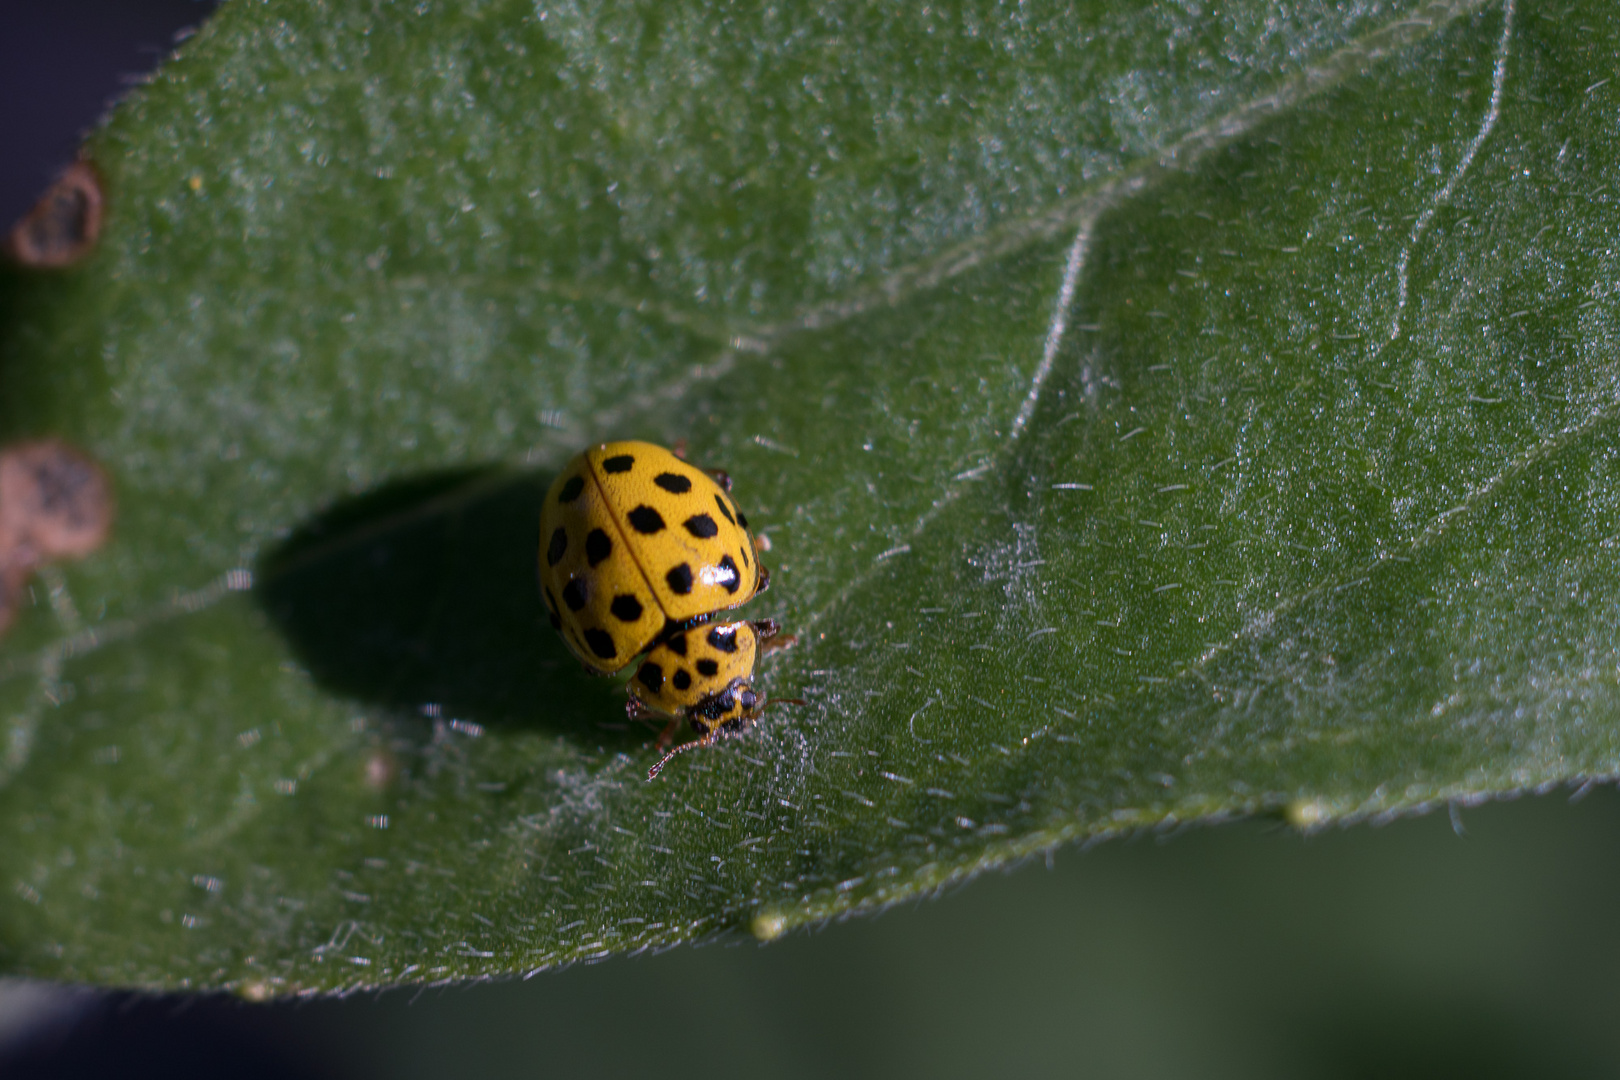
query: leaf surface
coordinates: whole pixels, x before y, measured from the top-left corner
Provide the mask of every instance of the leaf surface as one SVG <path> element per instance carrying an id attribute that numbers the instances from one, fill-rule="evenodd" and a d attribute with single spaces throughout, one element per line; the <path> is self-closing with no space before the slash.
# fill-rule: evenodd
<path id="1" fill-rule="evenodd" d="M 85 562 L 41 574 L 1 651 L 0 964 L 10 971 L 115 984 L 233 988 L 252 996 L 515 972 L 750 928 L 760 936 L 917 895 L 1067 840 L 1276 809 L 1305 826 L 1620 772 L 1616 336 L 1613 87 L 1606 80 L 1620 25 L 1609 5 L 1348 3 L 1188 5 L 807 5 L 746 11 L 701 3 L 543 7 L 495 1 L 398 9 L 347 3 L 230 4 L 91 140 L 109 202 L 101 251 L 78 270 L 0 280 L 0 434 L 70 437 L 106 463 L 120 494 L 114 542 Z M 801 635 L 763 674 L 770 693 L 807 700 L 645 782 L 652 733 L 623 723 L 620 686 L 583 675 L 547 626 L 534 583 L 539 499 L 556 468 L 589 440 L 688 440 L 694 461 L 724 467 L 770 548 L 773 589 L 748 609 Z"/>

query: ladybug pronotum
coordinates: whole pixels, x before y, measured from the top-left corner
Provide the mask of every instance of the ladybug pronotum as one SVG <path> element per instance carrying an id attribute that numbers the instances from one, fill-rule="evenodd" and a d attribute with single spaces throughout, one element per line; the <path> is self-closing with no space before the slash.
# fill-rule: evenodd
<path id="1" fill-rule="evenodd" d="M 766 590 L 769 579 L 746 519 L 729 495 L 730 479 L 692 467 L 669 450 L 645 442 L 621 441 L 595 445 L 568 462 L 548 491 L 541 513 L 540 581 L 552 624 L 590 672 L 611 676 L 651 649 L 631 686 L 628 713 L 634 718 L 662 715 L 674 721 L 659 742 L 667 742 L 681 719 L 690 719 L 705 745 L 723 731 L 740 730 L 757 717 L 764 705 L 749 685 L 757 653 L 793 642 L 768 622 L 723 624 L 705 635 L 695 629 Z M 689 640 L 706 652 L 688 667 L 679 659 Z"/>

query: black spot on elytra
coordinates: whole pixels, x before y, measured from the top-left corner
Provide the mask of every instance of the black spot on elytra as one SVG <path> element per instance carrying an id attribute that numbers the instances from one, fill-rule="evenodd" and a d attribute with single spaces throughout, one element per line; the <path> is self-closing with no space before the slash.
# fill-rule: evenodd
<path id="1" fill-rule="evenodd" d="M 559 493 L 559 503 L 568 504 L 577 499 L 583 490 L 585 482 L 582 476 L 576 475 L 567 480 Z"/>
<path id="2" fill-rule="evenodd" d="M 665 643 L 671 652 L 683 657 L 687 655 L 687 640 L 684 632 L 674 635 L 668 638 Z"/>
<path id="3" fill-rule="evenodd" d="M 707 539 L 716 536 L 718 532 L 718 526 L 712 517 L 704 512 L 690 517 L 683 523 L 687 531 L 696 538 Z"/>
<path id="4" fill-rule="evenodd" d="M 734 525 L 736 524 L 736 520 L 730 511 L 724 499 L 721 495 L 717 494 L 714 497 L 721 514 L 725 517 L 727 521 Z"/>
<path id="5" fill-rule="evenodd" d="M 602 468 L 607 473 L 614 474 L 625 473 L 632 469 L 634 462 L 633 455 L 618 455 L 607 459 L 602 462 Z"/>
<path id="6" fill-rule="evenodd" d="M 565 527 L 558 527 L 553 533 L 550 539 L 546 554 L 547 564 L 552 567 L 556 566 L 566 552 L 568 545 L 568 539 Z"/>
<path id="7" fill-rule="evenodd" d="M 692 681 L 689 673 L 683 667 L 675 671 L 672 681 L 677 690 L 683 691 L 689 689 Z"/>
<path id="8" fill-rule="evenodd" d="M 747 554 L 745 549 L 739 550 L 739 555 L 742 561 L 743 566 L 746 567 L 750 566 Z"/>
<path id="9" fill-rule="evenodd" d="M 717 650 L 726 653 L 735 653 L 738 649 L 738 643 L 735 629 L 723 629 L 719 627 L 710 628 L 706 636 L 707 643 Z"/>
<path id="10" fill-rule="evenodd" d="M 562 598 L 571 611 L 578 612 L 584 607 L 587 597 L 583 580 L 575 578 L 569 581 L 562 591 Z"/>
<path id="11" fill-rule="evenodd" d="M 648 506 L 643 505 L 635 508 L 627 516 L 630 523 L 639 533 L 646 535 L 653 535 L 663 530 L 666 526 L 660 514 L 654 509 Z"/>
<path id="12" fill-rule="evenodd" d="M 736 514 L 738 524 L 745 529 L 749 526 L 746 518 L 742 511 L 739 509 Z"/>
<path id="13" fill-rule="evenodd" d="M 635 596 L 630 594 L 620 594 L 615 597 L 610 606 L 611 613 L 619 620 L 626 623 L 633 623 L 639 620 L 643 613 L 643 606 Z"/>
<path id="14" fill-rule="evenodd" d="M 611 540 L 605 532 L 599 528 L 593 530 L 586 536 L 585 549 L 589 566 L 594 567 L 611 555 L 612 547 Z"/>
<path id="15" fill-rule="evenodd" d="M 679 595 L 685 595 L 690 593 L 693 583 L 693 574 L 688 564 L 681 563 L 669 570 L 666 575 L 666 581 L 673 592 Z"/>
<path id="16" fill-rule="evenodd" d="M 715 660 L 708 658 L 698 659 L 695 666 L 700 675 L 707 677 L 712 677 L 718 674 L 719 666 Z"/>
<path id="17" fill-rule="evenodd" d="M 663 671 L 659 665 L 651 661 L 646 661 L 638 670 L 637 679 L 652 692 L 656 694 L 661 690 L 664 679 Z"/>
<path id="18" fill-rule="evenodd" d="M 599 628 L 591 628 L 584 631 L 585 638 L 593 653 L 603 659 L 611 659 L 616 656 L 617 650 L 613 637 L 607 632 Z"/>
<path id="19" fill-rule="evenodd" d="M 545 589 L 543 593 L 547 608 L 550 623 L 554 629 L 561 629 L 561 621 L 557 612 L 558 606 L 557 602 L 549 589 Z"/>
<path id="20" fill-rule="evenodd" d="M 729 572 L 729 577 L 720 582 L 729 593 L 736 593 L 741 583 L 741 576 L 735 563 L 730 556 L 726 555 L 720 560 L 719 568 Z"/>
<path id="21" fill-rule="evenodd" d="M 684 494 L 691 490 L 691 482 L 688 477 L 673 473 L 660 473 L 654 480 L 654 483 L 664 490 L 673 494 Z"/>

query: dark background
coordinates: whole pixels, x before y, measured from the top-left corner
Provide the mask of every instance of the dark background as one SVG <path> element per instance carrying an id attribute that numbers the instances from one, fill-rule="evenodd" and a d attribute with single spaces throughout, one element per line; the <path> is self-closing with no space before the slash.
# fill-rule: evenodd
<path id="1" fill-rule="evenodd" d="M 7 227 L 26 212 L 51 179 L 75 158 L 80 141 L 117 97 L 172 51 L 177 33 L 199 24 L 215 6 L 212 0 L 0 0 L 0 222 Z"/>
<path id="2" fill-rule="evenodd" d="M 761 947 L 744 940 L 542 974 L 527 980 L 255 1007 L 229 999 L 115 994 L 0 980 L 0 1076 L 303 1077 L 565 1076 L 625 1073 L 674 1077 L 867 1075 L 872 1076 L 1097 1075 L 1117 1077 L 1584 1077 L 1620 1075 L 1620 923 L 1620 793 L 1604 787 L 1573 803 L 1569 792 L 1307 838 L 1267 820 L 1117 842 L 984 878 L 945 897 Z M 0 223 L 22 215 L 114 99 L 172 49 L 175 33 L 202 20 L 213 5 L 195 0 L 0 0 Z"/>

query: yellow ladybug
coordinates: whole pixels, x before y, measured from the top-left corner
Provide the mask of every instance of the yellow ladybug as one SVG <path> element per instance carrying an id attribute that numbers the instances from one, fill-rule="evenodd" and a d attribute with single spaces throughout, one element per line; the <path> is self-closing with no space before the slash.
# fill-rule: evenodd
<path id="1" fill-rule="evenodd" d="M 744 603 L 768 587 L 768 574 L 758 560 L 757 547 L 746 520 L 729 495 L 730 481 L 723 473 L 709 474 L 686 463 L 667 449 L 644 442 L 622 441 L 599 444 L 572 459 L 549 488 L 541 513 L 540 580 L 552 623 L 587 669 L 605 675 L 619 672 L 660 638 Z"/>
<path id="2" fill-rule="evenodd" d="M 748 726 L 768 704 L 752 688 L 753 671 L 759 654 L 795 643 L 771 620 L 707 623 L 721 612 L 742 604 L 767 588 L 769 579 L 745 517 L 729 496 L 730 482 L 724 473 L 700 471 L 667 449 L 643 442 L 623 441 L 597 445 L 571 460 L 551 486 L 541 510 L 540 580 L 552 624 L 589 671 L 606 675 L 620 671 L 643 653 L 649 653 L 629 686 L 628 715 L 635 720 L 663 716 L 671 721 L 658 742 L 666 746 L 683 719 L 689 721 L 700 738 L 667 754 L 648 773 L 652 780 L 672 756 Z"/>
<path id="3" fill-rule="evenodd" d="M 767 702 L 751 686 L 755 665 L 759 654 L 794 644 L 796 638 L 780 635 L 780 627 L 773 619 L 710 624 L 672 633 L 656 642 L 630 683 L 627 715 L 632 719 L 666 718 L 671 721 L 658 742 L 666 745 L 684 718 L 701 738 L 670 752 L 649 771 L 648 778 L 653 780 L 670 758 L 693 747 L 710 745 L 721 735 L 739 732 L 755 721 L 768 703 L 804 703 L 794 698 Z"/>

